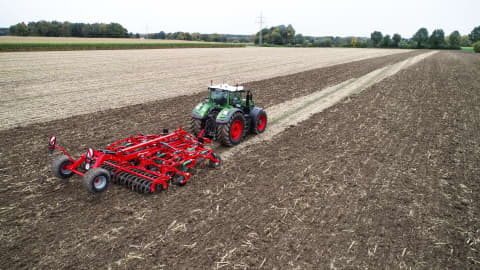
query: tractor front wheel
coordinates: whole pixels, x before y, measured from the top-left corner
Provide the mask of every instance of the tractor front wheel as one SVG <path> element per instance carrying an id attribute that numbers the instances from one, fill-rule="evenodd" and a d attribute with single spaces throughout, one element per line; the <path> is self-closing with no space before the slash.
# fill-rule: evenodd
<path id="1" fill-rule="evenodd" d="M 99 193 L 104 192 L 107 188 L 109 183 L 110 177 L 110 173 L 106 169 L 100 168 L 94 168 L 89 170 L 89 171 L 85 173 L 83 181 L 85 188 L 89 191 L 93 193 Z"/>
<path id="2" fill-rule="evenodd" d="M 205 125 L 204 120 L 200 119 L 192 118 L 191 121 L 191 131 L 193 135 L 198 136 L 198 135 L 204 127 Z"/>
<path id="3" fill-rule="evenodd" d="M 67 166 L 72 164 L 72 163 L 69 157 L 65 155 L 63 155 L 55 158 L 52 163 L 52 170 L 55 176 L 59 178 L 64 179 L 71 177 L 73 175 L 73 171 L 69 170 L 66 168 Z"/>
<path id="4" fill-rule="evenodd" d="M 237 112 L 233 114 L 228 123 L 220 125 L 218 125 L 217 134 L 217 138 L 223 145 L 227 146 L 231 146 L 236 145 L 241 142 L 241 141 L 245 135 L 245 117 L 241 112 Z"/>
<path id="5" fill-rule="evenodd" d="M 265 111 L 264 110 L 260 110 L 260 111 L 256 116 L 253 123 L 252 130 L 253 133 L 258 134 L 262 133 L 265 131 L 267 124 L 267 115 Z"/>

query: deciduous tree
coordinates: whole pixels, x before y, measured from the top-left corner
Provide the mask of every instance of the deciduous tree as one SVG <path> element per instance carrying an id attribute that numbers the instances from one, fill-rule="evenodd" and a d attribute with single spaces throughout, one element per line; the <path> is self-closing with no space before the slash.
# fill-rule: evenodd
<path id="1" fill-rule="evenodd" d="M 392 46 L 396 48 L 400 47 L 399 46 L 399 44 L 401 40 L 401 35 L 397 33 L 393 35 L 392 40 Z"/>
<path id="2" fill-rule="evenodd" d="M 459 32 L 458 31 L 454 31 L 449 35 L 448 39 L 449 47 L 451 48 L 458 49 L 460 46 L 460 41 L 461 37 Z"/>
<path id="3" fill-rule="evenodd" d="M 295 37 L 295 43 L 298 45 L 303 45 L 304 41 L 304 38 L 302 34 L 297 34 Z"/>
<path id="4" fill-rule="evenodd" d="M 390 35 L 385 35 L 382 40 L 380 46 L 381 47 L 386 48 L 391 47 L 392 41 Z"/>
<path id="5" fill-rule="evenodd" d="M 383 37 L 382 33 L 378 31 L 373 31 L 375 32 L 371 33 L 371 39 L 373 43 L 374 48 L 375 47 L 378 47 L 380 45 L 380 41 L 381 42 Z"/>
<path id="6" fill-rule="evenodd" d="M 417 48 L 424 48 L 428 43 L 428 38 L 429 40 L 428 34 L 428 30 L 425 28 L 420 28 L 415 34 L 413 37 L 413 39 L 416 43 L 417 44 Z"/>
<path id="7" fill-rule="evenodd" d="M 441 29 L 437 29 L 433 31 L 431 37 L 430 35 L 429 41 L 430 47 L 435 49 L 444 48 L 445 46 L 445 35 L 443 30 Z"/>
<path id="8" fill-rule="evenodd" d="M 471 40 L 473 44 L 474 43 L 478 41 L 480 41 L 480 26 L 478 26 L 474 28 L 471 32 L 469 36 L 470 40 Z"/>

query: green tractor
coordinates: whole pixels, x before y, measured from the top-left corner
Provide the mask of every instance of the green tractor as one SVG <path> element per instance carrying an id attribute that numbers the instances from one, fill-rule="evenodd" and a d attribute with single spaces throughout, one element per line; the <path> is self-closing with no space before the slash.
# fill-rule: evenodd
<path id="1" fill-rule="evenodd" d="M 203 131 L 203 136 L 218 141 L 224 145 L 229 146 L 237 145 L 245 136 L 247 132 L 258 134 L 263 133 L 267 125 L 267 113 L 261 108 L 255 107 L 250 89 L 246 91 L 242 86 L 231 86 L 227 84 L 221 84 L 208 87 L 210 92 L 209 97 L 195 107 L 192 112 L 191 127 L 192 133 L 197 136 Z"/>

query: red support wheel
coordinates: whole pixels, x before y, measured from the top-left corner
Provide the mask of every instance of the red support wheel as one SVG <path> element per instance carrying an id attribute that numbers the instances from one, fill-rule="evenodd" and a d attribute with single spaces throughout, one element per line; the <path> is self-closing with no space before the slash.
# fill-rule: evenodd
<path id="1" fill-rule="evenodd" d="M 97 193 L 104 192 L 107 188 L 109 183 L 110 177 L 110 172 L 102 168 L 92 168 L 94 169 L 90 169 L 87 173 L 85 173 L 83 181 L 85 188 L 89 191 L 93 193 Z"/>
<path id="2" fill-rule="evenodd" d="M 72 164 L 72 163 L 69 157 L 65 155 L 61 155 L 63 156 L 59 156 L 53 160 L 52 165 L 52 170 L 55 176 L 59 178 L 64 179 L 71 177 L 74 173 L 66 167 Z"/>

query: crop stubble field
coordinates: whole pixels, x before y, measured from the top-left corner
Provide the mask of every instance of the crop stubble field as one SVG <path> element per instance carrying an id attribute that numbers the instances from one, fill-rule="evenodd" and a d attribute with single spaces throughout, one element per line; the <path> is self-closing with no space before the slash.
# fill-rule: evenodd
<path id="1" fill-rule="evenodd" d="M 158 195 L 142 196 L 115 185 L 99 197 L 85 193 L 77 176 L 63 183 L 50 175 L 50 158 L 46 158 L 46 143 L 50 134 L 57 135 L 59 142 L 78 155 L 88 147 L 101 147 L 116 139 L 141 132 L 148 133 L 187 124 L 190 110 L 206 92 L 155 101 L 0 131 L 5 146 L 0 157 L 2 179 L 1 200 L 1 264 L 10 268 L 50 268 L 177 269 L 181 268 L 234 269 L 256 268 L 275 269 L 295 268 L 318 269 L 371 268 L 430 269 L 434 268 L 475 269 L 480 261 L 479 200 L 480 128 L 480 57 L 452 52 L 439 52 L 371 86 L 362 92 L 286 130 L 269 141 L 247 146 L 245 150 L 228 159 L 220 170 L 197 170 L 189 183 L 183 188 L 173 187 Z M 422 53 L 410 52 L 336 65 L 248 83 L 254 89 L 256 103 L 269 107 L 363 75 Z"/>
<path id="2" fill-rule="evenodd" d="M 0 102 L 0 129 L 40 122 L 103 110 L 204 91 L 211 80 L 217 82 L 242 82 L 255 81 L 312 69 L 381 56 L 401 53 L 405 50 L 339 49 L 267 48 L 218 48 L 210 49 L 95 51 L 0 53 L 0 94 L 2 98 Z"/>

